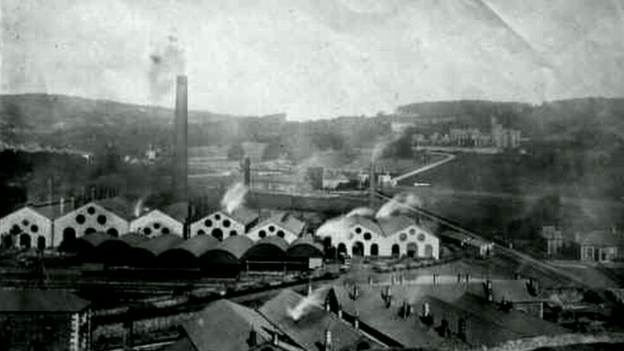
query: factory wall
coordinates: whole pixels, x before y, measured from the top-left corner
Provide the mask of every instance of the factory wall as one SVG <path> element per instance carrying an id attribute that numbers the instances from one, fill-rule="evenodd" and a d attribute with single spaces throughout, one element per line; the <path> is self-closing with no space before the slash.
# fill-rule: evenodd
<path id="1" fill-rule="evenodd" d="M 268 222 L 253 229 L 249 232 L 248 237 L 254 241 L 260 240 L 266 237 L 275 236 L 285 239 L 288 244 L 290 244 L 298 238 L 298 234 L 288 230 L 284 228 L 278 224 L 273 222 Z"/>
<path id="2" fill-rule="evenodd" d="M 158 210 L 154 210 L 134 220 L 130 224 L 130 232 L 139 232 L 150 238 L 165 234 L 173 234 L 182 237 L 183 235 L 183 224 L 164 213 Z"/>
<path id="3" fill-rule="evenodd" d="M 45 248 L 52 245 L 52 221 L 43 215 L 28 207 L 25 207 L 0 219 L 0 234 L 2 234 L 6 244 L 10 241 L 12 247 L 25 248 Z M 4 235 L 10 235 L 11 239 L 5 239 Z"/>
<path id="4" fill-rule="evenodd" d="M 243 235 L 247 232 L 244 224 L 237 221 L 222 211 L 218 211 L 202 219 L 191 224 L 191 237 L 204 234 L 211 235 L 220 240 L 224 240 L 231 236 L 239 235 Z"/>
<path id="5" fill-rule="evenodd" d="M 118 236 L 129 231 L 129 222 L 112 212 L 93 202 L 91 202 L 55 220 L 54 225 L 54 241 L 53 246 L 60 246 L 65 238 L 69 240 L 80 237 L 91 232 L 104 232 L 114 236 Z"/>

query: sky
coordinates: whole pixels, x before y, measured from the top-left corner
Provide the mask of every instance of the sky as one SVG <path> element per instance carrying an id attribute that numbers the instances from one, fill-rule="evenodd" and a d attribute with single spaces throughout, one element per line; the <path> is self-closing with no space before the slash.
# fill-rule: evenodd
<path id="1" fill-rule="evenodd" d="M 306 120 L 347 115 L 374 115 L 380 112 L 392 112 L 400 105 L 415 102 L 465 99 L 520 101 L 533 103 L 586 96 L 624 97 L 624 1 L 564 0 L 286 0 L 246 1 L 224 0 L 5 0 L 1 2 L 0 94 L 37 93 L 61 94 L 142 104 L 173 106 L 175 75 L 188 74 L 190 108 L 237 115 L 259 115 L 283 112 L 292 120 Z"/>

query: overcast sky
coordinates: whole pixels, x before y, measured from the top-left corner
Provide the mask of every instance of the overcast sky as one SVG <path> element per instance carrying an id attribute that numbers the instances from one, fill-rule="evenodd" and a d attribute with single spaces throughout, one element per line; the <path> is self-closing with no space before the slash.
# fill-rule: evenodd
<path id="1" fill-rule="evenodd" d="M 623 97 L 624 88 L 624 1 L 449 0 L 445 1 L 389 0 L 234 1 L 230 0 L 2 0 L 0 93 L 46 92 L 145 104 L 172 105 L 174 74 L 184 71 L 189 77 L 189 107 L 224 113 L 253 115 L 286 112 L 291 119 L 310 119 L 393 111 L 400 104 L 436 100 L 477 99 L 525 101 L 537 103 L 548 100 L 588 96 Z"/>

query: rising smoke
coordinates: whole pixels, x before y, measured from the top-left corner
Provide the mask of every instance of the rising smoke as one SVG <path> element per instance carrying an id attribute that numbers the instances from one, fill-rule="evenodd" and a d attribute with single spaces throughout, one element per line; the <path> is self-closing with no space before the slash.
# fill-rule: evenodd
<path id="1" fill-rule="evenodd" d="M 231 213 L 240 207 L 244 204 L 245 197 L 249 189 L 242 183 L 238 182 L 228 189 L 224 195 L 221 202 L 221 206 L 226 212 Z"/>
<path id="2" fill-rule="evenodd" d="M 374 217 L 376 212 L 372 209 L 365 207 L 360 207 L 354 209 L 347 214 L 346 217 L 358 216 L 369 217 Z"/>
<path id="3" fill-rule="evenodd" d="M 312 307 L 322 307 L 323 301 L 323 292 L 329 288 L 324 286 L 313 291 L 309 296 L 305 296 L 294 308 L 287 307 L 287 314 L 296 322 L 302 318 L 305 314 L 309 312 Z"/>
<path id="4" fill-rule="evenodd" d="M 175 84 L 175 79 L 177 75 L 184 74 L 185 68 L 185 55 L 182 46 L 177 37 L 173 35 L 169 35 L 165 40 L 154 45 L 150 55 L 150 65 L 148 75 L 151 97 L 153 103 L 157 103 L 172 90 Z"/>
<path id="5" fill-rule="evenodd" d="M 379 209 L 375 215 L 376 218 L 386 218 L 391 216 L 405 213 L 409 213 L 410 209 L 413 207 L 422 207 L 422 202 L 415 194 L 409 193 L 402 193 L 397 195 L 392 199 L 387 202 Z"/>
<path id="6" fill-rule="evenodd" d="M 336 233 L 344 232 L 348 231 L 348 225 L 345 220 L 346 216 L 341 216 L 329 220 L 319 227 L 317 231 L 317 235 L 322 237 L 326 236 L 330 236 L 331 234 Z"/>

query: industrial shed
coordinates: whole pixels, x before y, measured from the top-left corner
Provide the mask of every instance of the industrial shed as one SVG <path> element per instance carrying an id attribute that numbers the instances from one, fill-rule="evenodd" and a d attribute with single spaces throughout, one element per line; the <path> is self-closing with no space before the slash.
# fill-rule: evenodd
<path id="1" fill-rule="evenodd" d="M 97 262 L 101 261 L 101 253 L 99 247 L 104 243 L 109 240 L 113 240 L 115 238 L 110 235 L 102 232 L 96 232 L 84 236 L 76 240 L 75 249 L 81 259 L 86 262 Z"/>
<path id="2" fill-rule="evenodd" d="M 286 240 L 289 244 L 296 240 L 303 232 L 305 227 L 305 223 L 286 211 L 281 213 L 278 213 L 263 221 L 251 230 L 248 235 L 252 240 L 257 241 L 269 236 L 277 236 Z"/>
<path id="3" fill-rule="evenodd" d="M 307 237 L 302 237 L 291 243 L 287 250 L 287 255 L 294 258 L 324 258 L 323 246 L 319 243 L 315 242 L 312 236 L 305 236 Z"/>
<path id="4" fill-rule="evenodd" d="M 199 258 L 208 251 L 215 248 L 220 242 L 214 237 L 207 235 L 199 235 L 185 241 L 178 245 L 163 252 L 158 258 L 160 265 L 163 265 L 175 267 L 199 267 Z"/>
<path id="5" fill-rule="evenodd" d="M 211 235 L 220 240 L 224 240 L 231 236 L 244 235 L 258 222 L 259 216 L 258 212 L 247 208 L 239 208 L 229 213 L 224 210 L 218 211 L 191 224 L 190 232 L 190 236 L 200 235 L 204 234 Z"/>
<path id="6" fill-rule="evenodd" d="M 158 265 L 157 257 L 166 251 L 179 245 L 185 241 L 178 236 L 173 234 L 163 234 L 159 236 L 148 240 L 137 245 L 133 251 L 133 260 L 136 266 L 147 266 Z"/>
<path id="7" fill-rule="evenodd" d="M 241 260 L 243 256 L 253 245 L 253 241 L 245 236 L 232 236 L 220 243 L 214 248 L 203 254 L 200 258 L 200 264 L 202 268 L 216 275 L 222 275 L 229 276 L 236 275 L 240 272 L 241 266 Z"/>
<path id="8" fill-rule="evenodd" d="M 183 229 L 184 225 L 183 222 L 179 221 L 165 213 L 159 210 L 155 209 L 133 220 L 130 224 L 130 230 L 136 232 L 140 232 L 150 238 L 165 234 L 175 234 L 181 237 L 183 236 Z"/>
<path id="9" fill-rule="evenodd" d="M 52 223 L 51 219 L 33 208 L 28 207 L 24 207 L 0 219 L 0 233 L 2 236 L 2 246 L 7 247 L 30 248 L 35 247 L 43 249 L 51 245 L 53 240 L 52 235 Z"/>
<path id="10" fill-rule="evenodd" d="M 139 233 L 130 232 L 118 238 L 113 238 L 102 243 L 98 248 L 99 256 L 102 262 L 111 265 L 130 265 L 133 261 L 134 248 L 149 240 L 145 236 Z"/>
<path id="11" fill-rule="evenodd" d="M 287 260 L 286 253 L 288 246 L 288 242 L 283 238 L 276 236 L 270 236 L 262 239 L 255 243 L 245 254 L 243 258 L 246 266 L 246 270 L 266 270 L 277 271 L 286 269 L 285 265 Z"/>

